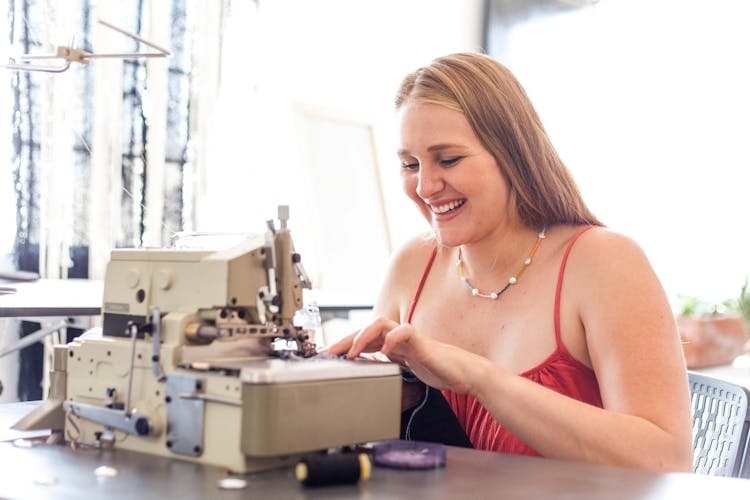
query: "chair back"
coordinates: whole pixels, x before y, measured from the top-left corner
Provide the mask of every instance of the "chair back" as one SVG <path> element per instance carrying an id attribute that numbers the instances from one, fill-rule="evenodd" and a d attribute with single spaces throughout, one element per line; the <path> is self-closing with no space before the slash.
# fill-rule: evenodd
<path id="1" fill-rule="evenodd" d="M 750 412 L 748 406 L 750 391 L 743 387 L 729 382 L 693 372 L 688 372 L 691 397 L 693 444 L 693 469 L 694 473 L 731 477 L 750 477 L 750 461 L 747 456 L 748 438 L 748 427 L 750 427 Z"/>

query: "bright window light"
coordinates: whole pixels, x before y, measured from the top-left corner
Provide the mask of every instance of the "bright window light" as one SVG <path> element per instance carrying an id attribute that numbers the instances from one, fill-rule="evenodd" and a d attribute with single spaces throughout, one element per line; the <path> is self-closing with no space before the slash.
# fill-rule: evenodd
<path id="1" fill-rule="evenodd" d="M 750 271 L 750 233 L 746 230 L 750 184 L 750 152 L 746 146 L 750 137 L 750 61 L 750 3 L 727 0 L 704 2 L 677 0 L 602 0 L 594 5 L 557 15 L 533 18 L 515 27 L 508 39 L 505 54 L 498 55 L 522 82 L 536 106 L 554 144 L 573 173 L 591 209 L 607 225 L 636 239 L 648 254 L 671 299 L 676 300 L 678 294 L 694 295 L 717 301 L 736 296 Z"/>

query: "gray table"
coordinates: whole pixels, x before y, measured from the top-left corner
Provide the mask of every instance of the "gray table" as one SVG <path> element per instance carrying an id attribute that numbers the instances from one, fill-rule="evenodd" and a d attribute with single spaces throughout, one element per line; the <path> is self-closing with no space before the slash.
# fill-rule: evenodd
<path id="1" fill-rule="evenodd" d="M 175 498 L 181 500 L 197 499 L 276 498 L 363 498 L 367 499 L 418 498 L 434 499 L 477 498 L 580 498 L 585 499 L 698 498 L 709 499 L 750 498 L 750 480 L 719 478 L 683 473 L 658 474 L 622 468 L 599 466 L 555 460 L 499 454 L 449 447 L 447 465 L 444 469 L 421 471 L 403 471 L 374 467 L 371 479 L 356 484 L 306 489 L 297 483 L 290 468 L 246 475 L 248 486 L 242 490 L 220 490 L 217 483 L 226 473 L 218 468 L 120 450 L 74 449 L 64 446 L 39 445 L 29 448 L 18 447 L 7 441 L 0 444 L 0 498 L 59 498 L 154 499 Z M 0 405 L 0 428 L 4 429 L 34 403 Z M 116 477 L 97 477 L 93 471 L 104 464 L 119 471 Z"/>
<path id="2" fill-rule="evenodd" d="M 80 279 L 57 280 L 53 279 L 41 279 L 28 282 L 0 282 L 0 317 L 38 318 L 43 317 L 87 317 L 99 315 L 103 298 L 103 283 L 99 281 Z M 372 301 L 370 295 L 318 290 L 311 292 L 305 290 L 305 296 L 314 298 L 322 315 L 329 319 L 335 317 L 345 318 L 351 310 L 368 310 L 372 308 Z M 12 289 L 15 293 L 2 293 L 2 289 Z"/>
<path id="3" fill-rule="evenodd" d="M 42 279 L 28 282 L 10 282 L 0 281 L 0 317 L 12 317 L 41 323 L 45 326 L 38 331 L 24 337 L 0 351 L 0 357 L 9 354 L 40 340 L 51 333 L 67 327 L 89 328 L 91 324 L 90 319 L 100 314 L 103 300 L 103 282 L 83 279 Z M 347 318 L 350 312 L 356 310 L 368 310 L 373 307 L 369 296 L 316 290 L 312 293 L 317 303 L 323 321 L 335 318 Z"/>
<path id="4" fill-rule="evenodd" d="M 10 317 L 40 323 L 42 328 L 15 341 L 0 351 L 0 358 L 42 340 L 47 336 L 69 327 L 87 329 L 92 325 L 92 318 L 100 314 L 103 292 L 103 282 L 81 279 L 42 279 L 28 282 L 2 282 L 0 297 L 0 317 Z"/>
<path id="5" fill-rule="evenodd" d="M 0 317 L 38 318 L 43 317 L 86 317 L 99 315 L 102 302 L 103 286 L 102 282 L 80 279 L 41 279 L 36 281 L 26 282 L 8 282 L 2 283 L 1 287 L 15 289 L 15 293 L 0 293 Z"/>

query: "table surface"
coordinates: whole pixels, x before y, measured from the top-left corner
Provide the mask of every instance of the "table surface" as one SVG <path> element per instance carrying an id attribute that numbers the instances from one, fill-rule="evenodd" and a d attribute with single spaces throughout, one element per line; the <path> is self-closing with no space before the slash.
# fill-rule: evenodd
<path id="1" fill-rule="evenodd" d="M 41 279 L 36 281 L 22 282 L 0 282 L 0 289 L 13 289 L 16 293 L 5 293 L 0 290 L 0 317 L 88 316 L 99 316 L 103 297 L 103 282 L 83 279 Z M 311 292 L 305 291 L 307 296 L 315 300 L 321 312 L 344 312 L 354 310 L 366 310 L 372 308 L 371 296 L 364 294 L 356 294 L 323 290 L 315 290 Z"/>
<path id="2" fill-rule="evenodd" d="M 103 291 L 103 285 L 101 281 L 97 281 L 81 279 L 41 279 L 36 281 L 24 282 L 3 282 L 1 287 L 15 289 L 15 293 L 0 293 L 0 317 L 96 316 L 100 313 Z"/>
<path id="3" fill-rule="evenodd" d="M 685 473 L 659 474 L 623 468 L 602 466 L 548 459 L 500 454 L 448 447 L 447 465 L 441 469 L 417 471 L 397 470 L 375 467 L 370 479 L 357 484 L 306 488 L 296 481 L 291 468 L 245 475 L 247 488 L 239 490 L 220 490 L 217 482 L 227 474 L 219 468 L 121 450 L 73 449 L 67 446 L 42 444 L 25 448 L 7 440 L 0 444 L 0 498 L 106 498 L 110 500 L 122 498 L 177 498 L 181 500 L 213 498 L 229 499 L 242 498 L 367 498 L 517 498 L 635 499 L 648 498 L 750 498 L 750 480 L 711 477 Z M 5 428 L 35 403 L 0 404 L 0 428 Z M 95 469 L 106 465 L 118 471 L 115 477 L 96 476 Z"/>
<path id="4" fill-rule="evenodd" d="M 734 359 L 732 363 L 725 365 L 709 367 L 695 370 L 694 371 L 710 376 L 731 382 L 745 387 L 750 389 L 750 354 L 743 354 Z"/>

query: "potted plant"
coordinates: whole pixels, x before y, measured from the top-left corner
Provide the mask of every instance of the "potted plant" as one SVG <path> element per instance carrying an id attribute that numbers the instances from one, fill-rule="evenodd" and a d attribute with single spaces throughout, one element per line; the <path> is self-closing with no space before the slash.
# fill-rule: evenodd
<path id="1" fill-rule="evenodd" d="M 746 333 L 750 336 L 750 292 L 748 289 L 748 285 L 750 278 L 747 278 L 745 282 L 741 289 L 741 292 L 737 300 L 737 307 L 743 319 Z"/>
<path id="2" fill-rule="evenodd" d="M 750 292 L 748 288 L 748 280 L 746 280 L 738 297 L 718 303 L 708 303 L 695 297 L 681 296 L 682 307 L 677 316 L 677 321 L 688 369 L 694 369 L 731 363 L 736 357 L 746 352 L 750 330 Z"/>

